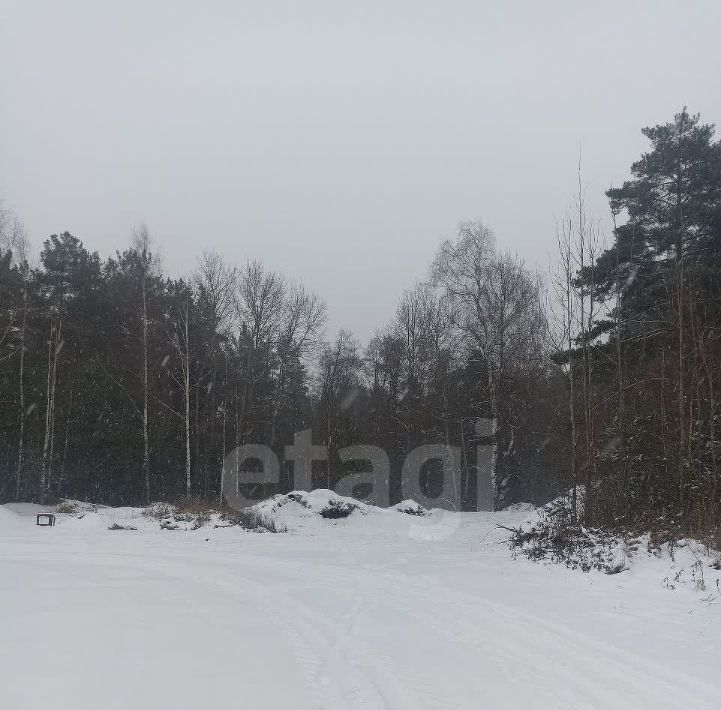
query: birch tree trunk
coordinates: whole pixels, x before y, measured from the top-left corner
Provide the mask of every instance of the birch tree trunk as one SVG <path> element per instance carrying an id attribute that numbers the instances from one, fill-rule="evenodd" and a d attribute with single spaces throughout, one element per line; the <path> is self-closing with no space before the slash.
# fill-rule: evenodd
<path id="1" fill-rule="evenodd" d="M 46 502 L 52 471 L 52 460 L 54 440 L 54 427 L 55 397 L 57 378 L 57 365 L 60 348 L 60 338 L 62 322 L 59 317 L 57 326 L 52 318 L 51 323 L 48 351 L 48 367 L 46 389 L 46 405 L 45 426 L 43 450 L 43 457 L 40 482 L 40 496 L 42 504 Z"/>
<path id="2" fill-rule="evenodd" d="M 184 356 L 184 388 L 185 410 L 185 437 L 186 459 L 186 493 L 189 498 L 191 492 L 191 444 L 190 440 L 191 436 L 190 427 L 190 356 L 189 325 L 189 306 L 186 301 L 184 324 L 185 351 Z"/>
<path id="3" fill-rule="evenodd" d="M 48 343 L 47 365 L 46 394 L 45 424 L 42 463 L 40 475 L 40 501 L 44 504 L 46 492 L 47 480 L 48 457 L 50 442 L 51 397 L 52 367 L 52 352 L 54 337 L 54 322 L 51 317 L 50 326 L 50 333 Z"/>
<path id="4" fill-rule="evenodd" d="M 148 328 L 147 305 L 147 268 L 144 264 L 144 270 L 142 276 L 142 331 L 143 355 L 143 465 L 146 499 L 146 503 L 150 504 L 150 466 L 149 447 L 148 424 Z"/>
<path id="5" fill-rule="evenodd" d="M 24 366 L 25 362 L 25 342 L 27 315 L 27 299 L 28 277 L 27 265 L 24 270 L 23 285 L 23 311 L 20 338 L 19 383 L 19 396 L 18 400 L 19 410 L 19 429 L 18 456 L 16 472 L 16 500 L 20 501 L 24 450 L 25 420 L 26 415 L 25 406 Z"/>
<path id="6" fill-rule="evenodd" d="M 49 490 L 52 476 L 52 465 L 54 453 L 55 435 L 55 421 L 56 403 L 57 381 L 57 373 L 58 359 L 62 343 L 61 338 L 62 324 L 62 320 L 59 320 L 56 330 L 56 334 L 55 345 L 53 351 L 53 365 L 51 395 L 50 443 L 50 447 L 48 461 L 47 482 L 46 480 L 47 487 Z"/>
<path id="7" fill-rule="evenodd" d="M 227 442 L 227 428 L 228 384 L 228 357 L 226 351 L 225 356 L 225 365 L 224 388 L 223 398 L 222 421 L 222 461 L 219 502 L 222 504 L 224 495 L 224 485 L 226 473 L 225 462 Z"/>

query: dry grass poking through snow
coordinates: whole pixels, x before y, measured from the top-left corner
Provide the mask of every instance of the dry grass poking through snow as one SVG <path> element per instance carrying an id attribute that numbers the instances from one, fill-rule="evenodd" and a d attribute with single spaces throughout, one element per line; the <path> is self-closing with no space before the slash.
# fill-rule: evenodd
<path id="1" fill-rule="evenodd" d="M 162 502 L 151 504 L 142 511 L 143 516 L 158 520 L 162 529 L 167 530 L 175 530 L 180 528 L 180 523 L 189 524 L 191 530 L 196 530 L 210 524 L 214 527 L 225 527 L 238 526 L 244 529 L 259 532 L 281 533 L 288 531 L 285 527 L 260 511 L 250 508 L 238 511 L 225 504 L 219 505 L 201 498 L 194 497 L 182 499 L 175 505 Z"/>
<path id="2" fill-rule="evenodd" d="M 68 514 L 72 514 L 76 512 L 77 508 L 75 504 L 68 501 L 62 501 L 56 508 L 56 513 Z"/>

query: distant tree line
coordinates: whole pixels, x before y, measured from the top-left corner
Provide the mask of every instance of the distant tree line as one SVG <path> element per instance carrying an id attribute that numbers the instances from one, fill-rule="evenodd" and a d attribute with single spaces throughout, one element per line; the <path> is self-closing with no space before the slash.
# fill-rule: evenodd
<path id="1" fill-rule="evenodd" d="M 614 239 L 606 249 L 598 221 L 587 213 L 582 182 L 572 207 L 558 226 L 559 267 L 547 280 L 498 247 L 491 231 L 480 222 L 461 223 L 457 235 L 441 244 L 426 279 L 402 295 L 395 314 L 364 348 L 347 330 L 327 343 L 323 300 L 257 261 L 233 266 L 217 254 L 202 254 L 191 277 L 178 279 L 164 275 L 145 226 L 136 230 L 129 248 L 103 260 L 69 232 L 50 236 L 43 244 L 39 265 L 32 265 L 23 224 L 7 210 L 0 217 L 0 500 L 74 497 L 116 504 L 185 497 L 222 500 L 222 458 L 241 443 L 264 443 L 282 456 L 294 433 L 311 428 L 314 442 L 327 444 L 331 456 L 314 471 L 314 485 L 330 487 L 362 462 L 340 462 L 339 449 L 359 442 L 385 448 L 391 462 L 391 502 L 401 499 L 400 471 L 407 452 L 427 442 L 461 447 L 462 496 L 467 508 L 473 508 L 477 445 L 493 443 L 496 507 L 522 500 L 540 502 L 566 488 L 585 493 L 576 513 L 587 524 L 644 528 L 673 527 L 689 532 L 710 531 L 719 526 L 719 401 L 721 386 L 721 148 L 712 127 L 683 111 L 669 124 L 643 130 L 652 146 L 632 168 L 632 179 L 608 192 Z M 279 486 L 264 493 L 293 489 L 293 463 L 285 462 Z M 495 420 L 495 434 L 479 430 L 478 419 Z M 427 488 L 433 492 L 433 461 L 428 465 Z"/>

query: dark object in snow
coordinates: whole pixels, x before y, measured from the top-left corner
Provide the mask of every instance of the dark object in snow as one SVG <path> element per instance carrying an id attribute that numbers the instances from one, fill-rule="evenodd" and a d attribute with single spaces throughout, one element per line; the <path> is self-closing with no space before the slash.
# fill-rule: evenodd
<path id="1" fill-rule="evenodd" d="M 323 518 L 330 519 L 339 519 L 348 517 L 353 511 L 358 509 L 358 506 L 352 503 L 342 501 L 330 500 L 328 506 L 320 510 L 320 514 Z"/>
<path id="2" fill-rule="evenodd" d="M 169 520 L 165 521 L 161 521 L 160 526 L 161 529 L 166 530 L 178 530 L 179 526 L 175 523 Z"/>
<path id="3" fill-rule="evenodd" d="M 419 504 L 414 502 L 410 502 L 406 504 L 402 503 L 397 505 L 395 509 L 399 512 L 410 515 L 419 516 L 425 516 L 429 515 L 429 511 L 428 511 Z"/>
<path id="4" fill-rule="evenodd" d="M 225 514 L 224 519 L 228 521 L 228 525 L 215 525 L 214 528 L 223 527 L 228 527 L 237 525 L 246 530 L 257 532 L 284 533 L 287 532 L 287 528 L 276 523 L 274 519 L 252 508 L 246 508 L 236 511 L 231 514 Z"/>
<path id="5" fill-rule="evenodd" d="M 36 526 L 55 526 L 55 515 L 51 513 L 38 513 L 36 517 Z"/>
<path id="6" fill-rule="evenodd" d="M 609 564 L 606 570 L 607 574 L 611 575 L 620 573 L 628 569 L 625 557 L 621 557 L 621 559 L 616 561 Z"/>
<path id="7" fill-rule="evenodd" d="M 292 492 L 287 494 L 286 498 L 288 500 L 296 502 L 308 510 L 311 507 L 307 500 L 299 493 Z"/>
<path id="8" fill-rule="evenodd" d="M 112 525 L 108 527 L 108 530 L 128 530 L 133 531 L 137 530 L 137 528 L 132 526 L 126 526 L 120 525 L 117 523 L 113 523 Z"/>

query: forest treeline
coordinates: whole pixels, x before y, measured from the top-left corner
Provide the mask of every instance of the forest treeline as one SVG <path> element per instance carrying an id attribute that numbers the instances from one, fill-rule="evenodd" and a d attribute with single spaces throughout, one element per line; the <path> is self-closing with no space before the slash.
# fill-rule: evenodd
<path id="1" fill-rule="evenodd" d="M 569 487 L 586 492 L 579 513 L 585 524 L 634 529 L 672 528 L 685 533 L 712 533 L 721 524 L 721 493 L 719 489 L 721 356 L 721 147 L 711 126 L 684 110 L 670 123 L 643 130 L 650 147 L 632 167 L 629 181 L 608 191 L 610 235 L 603 235 L 598 217 L 587 213 L 582 182 L 567 214 L 557 225 L 558 259 L 552 275 L 543 277 L 497 245 L 491 229 L 479 222 L 462 222 L 455 237 L 442 243 L 424 280 L 405 293 L 385 326 L 363 347 L 347 330 L 325 340 L 325 305 L 320 297 L 259 261 L 234 266 L 213 252 L 200 255 L 194 274 L 182 279 L 164 274 L 146 227 L 136 228 L 128 247 L 105 260 L 67 231 L 44 240 L 38 264 L 33 263 L 22 222 L 7 210 L 0 220 L 0 501 L 70 497 L 125 505 L 186 496 L 220 500 L 223 456 L 242 443 L 263 443 L 282 455 L 296 432 L 311 428 L 314 441 L 329 446 L 329 460 L 314 471 L 314 485 L 330 487 L 360 462 L 341 464 L 338 450 L 359 443 L 383 447 L 391 460 L 391 503 L 401 499 L 400 470 L 408 452 L 424 443 L 444 443 L 462 448 L 462 499 L 473 508 L 477 445 L 494 443 L 496 507 L 522 500 L 541 502 Z M 293 488 L 292 463 L 286 462 L 278 491 Z M 489 417 L 497 422 L 493 439 L 476 424 Z"/>

